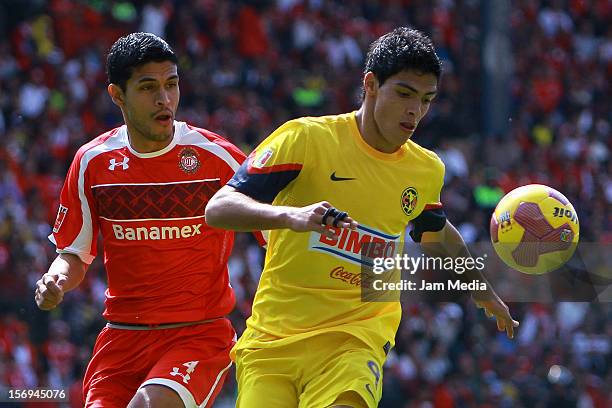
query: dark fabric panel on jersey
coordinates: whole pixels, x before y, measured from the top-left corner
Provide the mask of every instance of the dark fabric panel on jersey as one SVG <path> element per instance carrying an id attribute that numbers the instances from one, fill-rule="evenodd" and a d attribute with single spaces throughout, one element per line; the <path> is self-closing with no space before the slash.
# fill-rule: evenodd
<path id="1" fill-rule="evenodd" d="M 299 175 L 301 169 L 296 166 L 280 166 L 276 169 L 272 168 L 268 169 L 264 172 L 260 171 L 254 172 L 250 169 L 249 164 L 250 160 L 248 158 L 240 167 L 229 182 L 227 184 L 233 187 L 240 192 L 261 202 L 268 203 L 272 203 L 277 194 Z"/>
<path id="2" fill-rule="evenodd" d="M 183 183 L 155 184 L 143 184 L 107 185 L 93 186 L 92 191 L 98 216 L 116 220 L 161 219 L 166 218 L 178 218 L 202 216 L 209 200 L 221 186 L 218 180 L 209 180 Z"/>
<path id="3" fill-rule="evenodd" d="M 413 228 L 410 232 L 411 238 L 416 242 L 420 242 L 422 237 L 423 232 L 435 232 L 439 231 L 444 227 L 447 218 L 445 212 L 440 208 L 437 209 L 425 210 L 416 218 L 412 220 Z"/>

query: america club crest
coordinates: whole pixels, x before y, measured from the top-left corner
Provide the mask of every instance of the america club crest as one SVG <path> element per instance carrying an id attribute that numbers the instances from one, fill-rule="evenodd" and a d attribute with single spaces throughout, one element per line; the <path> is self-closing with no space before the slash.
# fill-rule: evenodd
<path id="1" fill-rule="evenodd" d="M 413 213 L 417 205 L 418 201 L 418 194 L 417 190 L 413 187 L 408 187 L 402 192 L 401 199 L 401 206 L 404 213 L 409 216 Z"/>
<path id="2" fill-rule="evenodd" d="M 187 147 L 182 149 L 179 153 L 179 162 L 178 167 L 186 173 L 191 174 L 197 171 L 201 164 L 199 160 L 199 154 L 193 148 Z"/>

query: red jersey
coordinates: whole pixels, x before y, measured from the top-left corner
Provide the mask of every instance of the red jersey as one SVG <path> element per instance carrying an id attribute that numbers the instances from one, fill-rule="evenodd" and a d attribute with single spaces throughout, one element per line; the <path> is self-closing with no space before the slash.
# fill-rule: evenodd
<path id="1" fill-rule="evenodd" d="M 218 135 L 182 122 L 175 122 L 173 141 L 162 150 L 150 153 L 137 153 L 130 145 L 125 125 L 103 134 L 80 148 L 74 159 L 61 192 L 59 212 L 50 239 L 56 244 L 58 253 L 74 253 L 89 265 L 96 255 L 96 240 L 98 233 L 102 233 L 104 248 L 104 260 L 108 281 L 104 317 L 115 322 L 153 324 L 194 321 L 223 316 L 232 310 L 235 300 L 228 276 L 227 261 L 231 251 L 234 237 L 232 232 L 209 227 L 205 222 L 205 207 L 211 197 L 230 179 L 246 157 L 239 149 Z"/>

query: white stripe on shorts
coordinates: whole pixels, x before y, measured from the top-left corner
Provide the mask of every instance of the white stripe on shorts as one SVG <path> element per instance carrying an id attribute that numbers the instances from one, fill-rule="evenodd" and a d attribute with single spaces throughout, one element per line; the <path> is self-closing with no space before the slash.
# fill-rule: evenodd
<path id="1" fill-rule="evenodd" d="M 214 384 L 213 385 L 207 396 L 203 402 L 199 407 L 200 408 L 205 408 L 207 404 L 213 393 L 223 374 L 226 371 L 231 367 L 232 363 L 230 360 L 230 363 L 222 370 L 218 374 Z"/>
<path id="2" fill-rule="evenodd" d="M 231 362 L 219 372 L 210 390 L 202 404 L 197 405 L 193 395 L 184 385 L 176 381 L 165 378 L 152 378 L 147 380 L 140 385 L 139 389 L 147 385 L 151 385 L 153 384 L 166 386 L 177 392 L 186 408 L 204 408 L 208 403 L 220 381 L 223 375 L 231 366 L 233 362 Z"/>

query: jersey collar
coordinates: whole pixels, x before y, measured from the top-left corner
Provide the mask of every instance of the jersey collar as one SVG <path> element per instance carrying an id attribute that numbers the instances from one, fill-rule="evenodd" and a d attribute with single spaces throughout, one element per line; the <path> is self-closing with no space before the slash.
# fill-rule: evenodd
<path id="1" fill-rule="evenodd" d="M 152 158 L 160 156 L 168 152 L 174 148 L 177 144 L 178 136 L 183 129 L 184 122 L 174 121 L 174 133 L 171 141 L 169 145 L 160 150 L 152 152 L 144 153 L 138 152 L 131 147 L 130 143 L 126 125 L 122 126 L 121 130 L 122 134 L 126 142 L 127 147 L 132 154 L 137 157 L 142 158 Z"/>
<path id="2" fill-rule="evenodd" d="M 405 144 L 401 146 L 398 150 L 392 153 L 387 153 L 381 152 L 368 144 L 363 138 L 358 128 L 356 116 L 356 111 L 350 112 L 350 119 L 349 121 L 352 135 L 356 142 L 359 148 L 367 154 L 379 160 L 390 161 L 395 161 L 404 158 L 408 152 L 408 146 Z"/>

